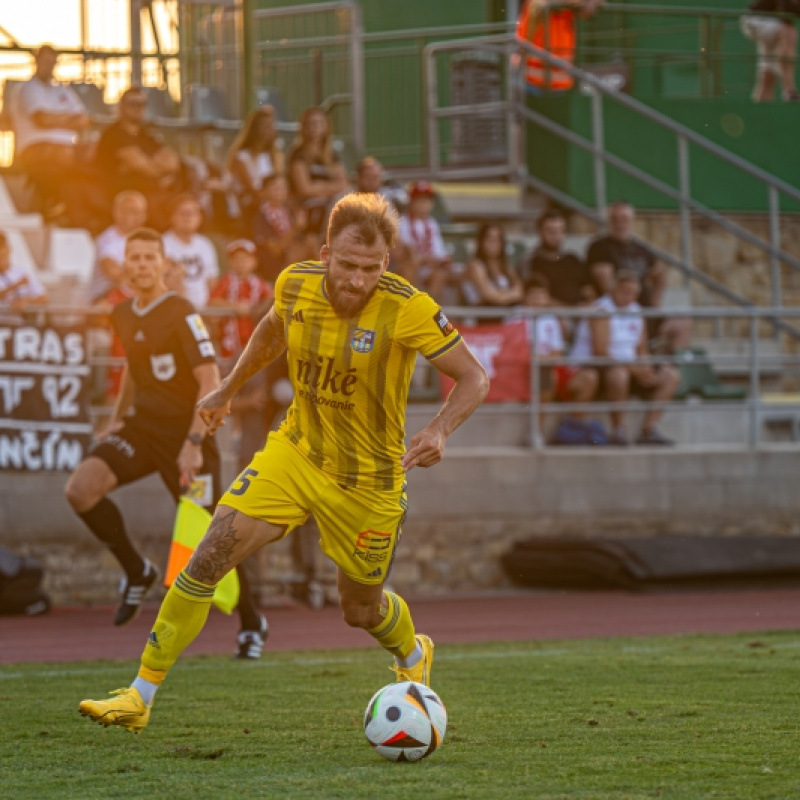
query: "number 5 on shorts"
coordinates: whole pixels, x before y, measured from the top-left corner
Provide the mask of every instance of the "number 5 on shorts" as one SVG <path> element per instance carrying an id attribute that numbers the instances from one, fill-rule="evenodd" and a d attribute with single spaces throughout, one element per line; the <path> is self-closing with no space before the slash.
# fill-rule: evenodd
<path id="1" fill-rule="evenodd" d="M 229 490 L 231 494 L 239 496 L 243 495 L 247 490 L 251 483 L 249 478 L 258 476 L 258 471 L 248 468 L 242 472 Z"/>

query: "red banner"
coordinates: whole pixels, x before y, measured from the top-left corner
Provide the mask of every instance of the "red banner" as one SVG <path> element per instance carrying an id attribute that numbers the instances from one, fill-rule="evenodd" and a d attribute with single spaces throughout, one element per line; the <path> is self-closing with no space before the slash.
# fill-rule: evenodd
<path id="1" fill-rule="evenodd" d="M 530 398 L 530 352 L 526 334 L 526 320 L 517 320 L 506 324 L 483 325 L 474 327 L 458 326 L 458 330 L 467 344 L 486 370 L 490 380 L 490 389 L 485 402 L 528 402 Z M 441 385 L 443 397 L 447 396 L 452 388 L 454 381 L 441 374 Z"/>

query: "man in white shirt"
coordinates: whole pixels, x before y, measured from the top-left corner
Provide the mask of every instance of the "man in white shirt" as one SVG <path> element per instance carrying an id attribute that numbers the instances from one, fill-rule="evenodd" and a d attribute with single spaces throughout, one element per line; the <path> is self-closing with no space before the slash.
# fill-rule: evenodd
<path id="1" fill-rule="evenodd" d="M 54 82 L 53 73 L 58 57 L 56 50 L 50 45 L 43 45 L 35 54 L 35 75 L 18 90 L 13 111 L 15 139 L 15 157 L 39 191 L 46 214 L 55 206 L 69 201 L 69 184 L 75 182 L 77 136 L 79 132 L 90 126 L 91 121 L 76 93 L 69 87 Z"/>
<path id="2" fill-rule="evenodd" d="M 673 366 L 636 363 L 648 356 L 646 321 L 641 314 L 641 307 L 636 300 L 641 289 L 639 278 L 632 272 L 620 270 L 611 291 L 596 302 L 594 307 L 609 314 L 581 321 L 577 328 L 570 359 L 579 362 L 592 357 L 613 360 L 614 364 L 599 367 L 605 398 L 611 402 L 626 402 L 632 393 L 647 400 L 666 401 L 673 397 L 680 381 L 678 371 Z M 663 413 L 663 409 L 649 409 L 644 416 L 641 432 L 635 442 L 646 445 L 669 445 L 674 443 L 661 434 L 656 426 Z M 610 411 L 613 429 L 611 444 L 628 445 L 630 441 L 623 425 L 624 412 Z"/>
<path id="3" fill-rule="evenodd" d="M 0 230 L 0 306 L 8 306 L 15 312 L 21 312 L 29 305 L 46 303 L 48 299 L 45 289 L 35 276 L 30 274 L 19 266 L 11 263 L 11 251 L 6 234 Z"/>
<path id="4" fill-rule="evenodd" d="M 146 199 L 141 193 L 134 191 L 122 191 L 115 196 L 112 209 L 113 223 L 95 239 L 96 254 L 94 268 L 89 287 L 90 302 L 94 303 L 103 298 L 112 288 L 120 286 L 123 281 L 123 273 L 125 246 L 127 235 L 134 230 L 145 225 L 148 209 Z"/>
<path id="5" fill-rule="evenodd" d="M 216 250 L 210 239 L 198 232 L 202 222 L 202 213 L 199 203 L 195 197 L 187 193 L 176 198 L 172 206 L 171 227 L 163 236 L 165 256 L 183 267 L 184 275 L 185 297 L 200 311 L 207 305 L 210 294 L 220 274 Z"/>

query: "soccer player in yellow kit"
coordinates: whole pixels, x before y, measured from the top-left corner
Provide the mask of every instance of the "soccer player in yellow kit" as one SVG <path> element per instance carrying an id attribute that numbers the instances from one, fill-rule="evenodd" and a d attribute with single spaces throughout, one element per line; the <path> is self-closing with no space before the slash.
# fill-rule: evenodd
<path id="1" fill-rule="evenodd" d="M 222 497 L 203 540 L 166 595 L 146 645 L 137 677 L 129 688 L 117 690 L 109 700 L 83 700 L 79 712 L 104 725 L 117 725 L 138 733 L 147 725 L 155 692 L 182 651 L 191 643 L 205 624 L 215 586 L 228 571 L 265 544 L 279 540 L 313 513 L 320 529 L 322 550 L 337 564 L 340 604 L 346 624 L 364 629 L 394 656 L 397 678 L 430 684 L 434 645 L 429 637 L 416 633 L 409 609 L 402 597 L 383 588 L 394 554 L 406 508 L 405 473 L 414 467 L 429 467 L 441 461 L 447 437 L 473 413 L 488 392 L 487 374 L 433 299 L 387 270 L 390 249 L 396 244 L 398 223 L 395 212 L 376 194 L 349 194 L 338 202 L 332 212 L 320 262 L 296 263 L 283 271 L 276 282 L 274 306 L 259 324 L 232 373 L 197 405 L 211 435 L 223 424 L 234 395 L 244 383 L 286 349 L 295 396 L 283 423 Z M 437 416 L 404 447 L 404 428 L 407 394 L 418 351 L 456 383 Z"/>

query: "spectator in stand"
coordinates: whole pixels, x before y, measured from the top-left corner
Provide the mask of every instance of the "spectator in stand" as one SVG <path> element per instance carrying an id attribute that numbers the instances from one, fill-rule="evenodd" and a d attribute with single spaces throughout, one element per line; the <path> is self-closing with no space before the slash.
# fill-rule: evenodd
<path id="1" fill-rule="evenodd" d="M 494 223 L 486 223 L 480 227 L 477 237 L 475 255 L 468 262 L 462 281 L 466 294 L 475 296 L 466 298 L 474 305 L 506 307 L 518 304 L 523 299 L 524 293 L 522 280 L 509 266 L 507 257 L 505 232 L 501 225 Z"/>
<path id="2" fill-rule="evenodd" d="M 79 170 L 77 152 L 78 134 L 90 126 L 91 122 L 80 99 L 71 88 L 54 82 L 53 73 L 58 57 L 57 51 L 50 45 L 42 45 L 35 54 L 35 73 L 18 91 L 13 114 L 14 118 L 16 161 L 26 173 L 40 195 L 43 214 L 48 218 L 56 218 L 66 213 L 71 205 L 71 189 L 78 181 Z"/>
<path id="3" fill-rule="evenodd" d="M 48 302 L 46 291 L 36 277 L 12 262 L 10 245 L 4 232 L 0 230 L 0 306 L 9 307 L 13 312 L 20 313 L 30 306 L 43 304 Z"/>
<path id="4" fill-rule="evenodd" d="M 319 257 L 318 250 L 314 250 L 303 234 L 306 224 L 306 214 L 302 209 L 294 210 L 289 203 L 289 185 L 285 175 L 276 174 L 264 180 L 264 185 L 259 194 L 260 202 L 253 220 L 253 238 L 258 248 L 259 258 L 259 273 L 262 278 L 274 282 L 281 271 L 290 264 L 307 259 L 315 259 Z"/>
<path id="5" fill-rule="evenodd" d="M 673 397 L 680 381 L 680 376 L 675 368 L 667 365 L 656 366 L 639 362 L 648 356 L 648 341 L 645 320 L 641 313 L 641 306 L 637 301 L 642 287 L 637 273 L 620 269 L 610 292 L 599 299 L 593 307 L 608 314 L 579 322 L 570 358 L 579 363 L 593 357 L 612 360 L 614 364 L 599 367 L 602 388 L 606 399 L 611 402 L 626 402 L 632 393 L 647 400 L 666 401 Z M 662 409 L 650 409 L 645 413 L 642 428 L 636 442 L 645 445 L 672 445 L 672 441 L 664 436 L 656 426 L 663 414 Z M 624 411 L 611 411 L 612 431 L 610 443 L 623 446 L 629 445 L 631 441 L 623 424 Z"/>
<path id="6" fill-rule="evenodd" d="M 535 274 L 545 277 L 549 285 L 549 292 L 554 306 L 578 306 L 597 299 L 593 291 L 585 265 L 577 255 L 563 250 L 566 237 L 566 219 L 559 210 L 550 210 L 543 213 L 536 222 L 540 240 L 539 245 L 523 268 L 523 277 L 526 282 Z"/>
<path id="7" fill-rule="evenodd" d="M 277 146 L 274 109 L 270 104 L 254 110 L 247 118 L 242 129 L 234 141 L 226 157 L 225 169 L 231 180 L 232 190 L 236 198 L 244 229 L 251 229 L 250 222 L 258 206 L 260 192 L 264 186 L 265 180 L 284 171 L 284 156 Z"/>
<path id="8" fill-rule="evenodd" d="M 270 285 L 255 274 L 258 263 L 256 244 L 246 239 L 239 239 L 228 244 L 226 250 L 229 270 L 219 281 L 212 292 L 208 303 L 209 307 L 223 308 L 232 312 L 236 315 L 220 319 L 220 357 L 228 361 L 240 354 L 253 332 L 257 321 L 269 309 L 273 292 Z"/>
<path id="9" fill-rule="evenodd" d="M 171 228 L 163 235 L 164 251 L 166 259 L 175 261 L 183 267 L 186 297 L 199 311 L 207 305 L 210 294 L 220 274 L 216 249 L 208 237 L 198 232 L 203 222 L 203 217 L 199 202 L 193 195 L 183 194 L 173 199 L 171 217 Z"/>
<path id="10" fill-rule="evenodd" d="M 356 167 L 355 182 L 355 191 L 362 193 L 378 194 L 391 203 L 400 214 L 408 204 L 408 194 L 402 187 L 395 183 L 386 183 L 382 164 L 375 157 L 368 156 L 361 160 Z"/>
<path id="11" fill-rule="evenodd" d="M 176 151 L 166 145 L 160 133 L 146 121 L 147 97 L 142 87 L 129 87 L 121 96 L 118 105 L 118 120 L 110 125 L 102 134 L 98 142 L 95 154 L 95 168 L 109 197 L 125 190 L 139 191 L 147 198 L 150 224 L 163 231 L 163 221 L 168 218 L 168 209 L 172 198 L 183 190 L 184 180 L 181 162 Z"/>
<path id="12" fill-rule="evenodd" d="M 145 224 L 147 217 L 147 201 L 139 191 L 124 191 L 115 196 L 112 209 L 113 223 L 95 239 L 96 258 L 89 288 L 90 303 L 94 303 L 105 297 L 114 288 L 122 288 L 124 281 L 124 259 L 126 239 L 129 233 Z"/>
<path id="13" fill-rule="evenodd" d="M 435 298 L 440 299 L 443 289 L 452 278 L 451 259 L 445 246 L 439 226 L 432 214 L 435 195 L 433 187 L 428 181 L 415 181 L 409 188 L 409 205 L 407 213 L 400 218 L 398 243 L 392 255 L 392 270 L 403 276 L 414 286 L 425 291 Z"/>
<path id="14" fill-rule="evenodd" d="M 623 200 L 612 204 L 608 211 L 608 234 L 597 238 L 591 243 L 587 256 L 587 267 L 591 281 L 600 296 L 610 294 L 620 271 L 631 272 L 638 278 L 641 292 L 637 300 L 640 305 L 647 308 L 657 308 L 661 306 L 666 285 L 666 270 L 649 248 L 634 240 L 635 212 L 631 204 Z M 666 319 L 662 317 L 648 317 L 646 327 L 649 340 L 659 340 L 659 350 L 672 353 L 688 347 L 691 339 L 691 322 L 684 318 Z"/>
<path id="15" fill-rule="evenodd" d="M 554 2 L 550 0 L 525 0 L 518 20 L 516 34 L 518 40 L 528 42 L 541 49 L 545 49 L 557 57 L 573 62 L 576 49 L 576 35 L 575 14 L 578 9 L 583 18 L 592 17 L 605 0 L 569 0 Z M 548 66 L 542 59 L 526 54 L 524 71 L 526 88 L 529 93 L 539 94 L 545 91 L 564 91 L 572 88 L 574 79 L 568 72 L 552 65 Z M 549 17 L 545 27 L 545 13 Z M 549 6 L 557 6 L 552 12 Z"/>
<path id="16" fill-rule="evenodd" d="M 775 12 L 800 17 L 800 0 L 754 0 L 748 7 L 751 13 L 741 17 L 741 27 L 744 34 L 756 43 L 758 52 L 757 75 L 752 97 L 755 102 L 770 101 L 774 98 L 778 80 L 782 82 L 782 99 L 788 101 L 800 101 L 800 92 L 797 91 L 794 72 L 797 55 L 798 34 L 793 22 L 787 17 L 764 16 L 765 12 Z"/>
<path id="17" fill-rule="evenodd" d="M 273 293 L 271 286 L 254 274 L 258 265 L 257 248 L 251 240 L 242 239 L 231 242 L 226 248 L 229 270 L 223 277 L 213 291 L 209 306 L 227 309 L 236 315 L 219 320 L 221 368 L 224 377 L 230 371 L 252 335 L 257 321 L 270 309 Z M 244 384 L 243 388 L 231 404 L 231 411 L 235 428 L 238 435 L 238 466 L 241 471 L 246 467 L 257 450 L 264 446 L 268 429 L 268 422 L 266 416 L 267 394 L 267 372 L 260 371 Z"/>
<path id="18" fill-rule="evenodd" d="M 539 403 L 550 403 L 555 399 L 553 371 L 559 369 L 559 361 L 565 352 L 565 344 L 559 320 L 552 313 L 543 313 L 536 316 L 534 325 L 530 318 L 526 318 L 527 337 L 530 344 L 534 344 L 534 330 L 536 347 L 539 363 L 539 380 L 538 385 Z M 525 283 L 522 307 L 542 310 L 551 308 L 553 304 L 548 281 L 543 275 L 533 274 Z M 544 429 L 544 414 L 540 419 L 540 429 Z"/>
<path id="19" fill-rule="evenodd" d="M 347 190 L 348 181 L 344 168 L 334 150 L 332 144 L 333 135 L 326 113 L 316 106 L 303 111 L 300 118 L 300 131 L 290 150 L 288 158 L 288 172 L 292 197 L 307 213 L 306 233 L 316 254 L 322 245 L 328 214 L 336 199 Z"/>

